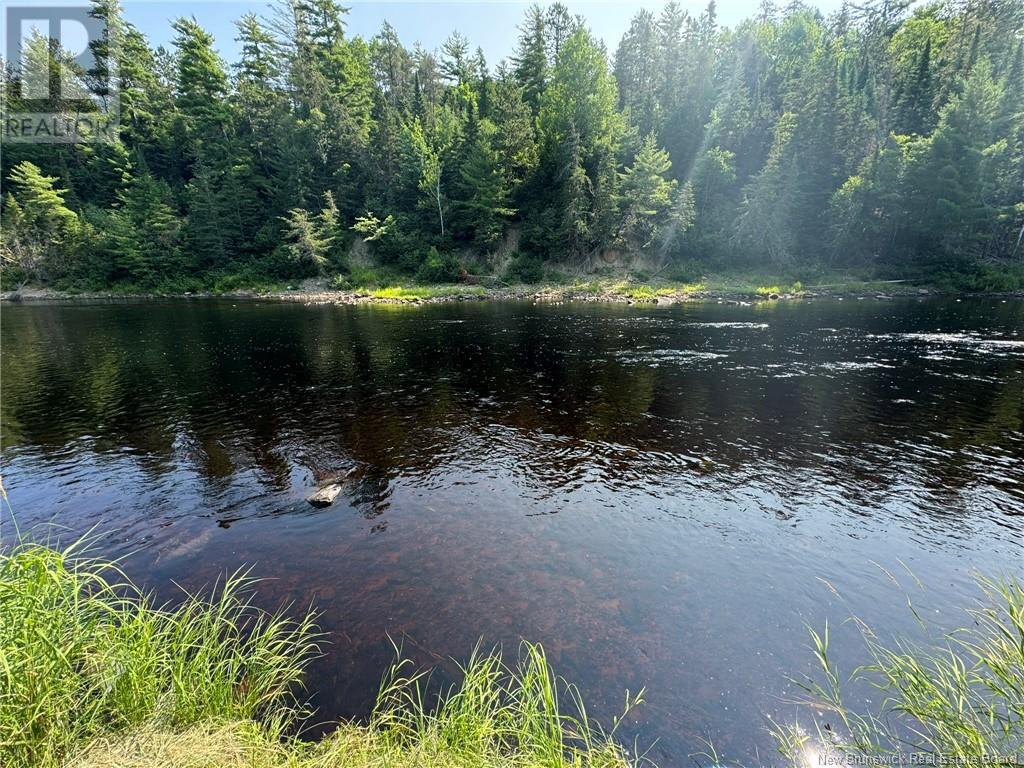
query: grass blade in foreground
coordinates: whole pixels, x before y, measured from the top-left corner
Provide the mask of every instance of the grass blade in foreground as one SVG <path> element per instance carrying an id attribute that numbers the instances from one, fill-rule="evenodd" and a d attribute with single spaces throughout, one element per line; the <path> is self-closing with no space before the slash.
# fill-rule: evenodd
<path id="1" fill-rule="evenodd" d="M 971 625 L 948 634 L 940 647 L 923 648 L 900 642 L 888 647 L 862 622 L 858 622 L 869 652 L 870 663 L 854 671 L 851 681 L 865 681 L 883 694 L 879 711 L 864 715 L 851 708 L 843 697 L 841 678 L 829 653 L 829 632 L 811 632 L 822 679 L 808 679 L 799 683 L 810 696 L 808 704 L 829 714 L 820 721 L 813 736 L 796 725 L 772 724 L 781 751 L 797 765 L 822 764 L 826 753 L 835 761 L 845 758 L 921 753 L 958 764 L 994 764 L 1002 755 L 1012 766 L 1024 762 L 1024 588 L 1017 580 L 979 580 L 983 595 L 977 607 L 967 612 Z"/>

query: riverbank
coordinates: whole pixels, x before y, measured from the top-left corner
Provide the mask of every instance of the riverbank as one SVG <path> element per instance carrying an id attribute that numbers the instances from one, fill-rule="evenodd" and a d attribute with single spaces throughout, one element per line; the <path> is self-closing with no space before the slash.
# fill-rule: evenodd
<path id="1" fill-rule="evenodd" d="M 243 572 L 227 577 L 211 595 L 186 597 L 176 608 L 156 607 L 113 563 L 86 558 L 74 547 L 62 551 L 27 543 L 0 554 L 0 654 L 4 686 L 0 701 L 0 764 L 9 768 L 157 768 L 163 766 L 203 766 L 209 768 L 432 768 L 501 766 L 505 768 L 624 768 L 636 764 L 630 754 L 587 717 L 574 689 L 554 675 L 540 646 L 524 643 L 517 663 L 507 668 L 498 653 L 473 653 L 463 669 L 463 680 L 437 702 L 426 696 L 424 675 L 402 660 L 386 671 L 375 709 L 366 723 L 341 722 L 332 734 L 314 743 L 300 736 L 311 715 L 300 686 L 306 666 L 331 639 L 317 630 L 312 613 L 294 619 L 258 610 L 250 600 L 258 584 Z M 627 711 L 641 699 L 627 696 Z"/>
<path id="2" fill-rule="evenodd" d="M 200 291 L 180 293 L 105 291 L 64 291 L 42 287 L 28 287 L 0 294 L 0 302 L 101 301 L 176 298 L 219 298 L 293 301 L 308 304 L 384 304 L 399 305 L 478 301 L 587 302 L 663 305 L 703 302 L 746 304 L 758 302 L 827 299 L 893 299 L 902 297 L 953 296 L 1024 297 L 1024 292 L 958 292 L 902 281 L 848 281 L 808 286 L 767 281 L 713 280 L 697 283 L 641 282 L 626 280 L 597 280 L 567 284 L 507 285 L 478 285 L 468 284 L 418 285 L 412 284 L 371 286 L 345 290 L 333 289 L 323 280 L 307 280 L 298 285 L 263 287 L 226 291 Z"/>

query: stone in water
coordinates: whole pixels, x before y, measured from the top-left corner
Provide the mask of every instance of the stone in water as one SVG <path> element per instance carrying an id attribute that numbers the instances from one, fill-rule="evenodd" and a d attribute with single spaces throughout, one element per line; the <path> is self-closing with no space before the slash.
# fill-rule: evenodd
<path id="1" fill-rule="evenodd" d="M 313 506 L 322 507 L 328 506 L 332 504 L 343 489 L 342 483 L 334 482 L 323 486 L 307 497 L 307 501 Z"/>

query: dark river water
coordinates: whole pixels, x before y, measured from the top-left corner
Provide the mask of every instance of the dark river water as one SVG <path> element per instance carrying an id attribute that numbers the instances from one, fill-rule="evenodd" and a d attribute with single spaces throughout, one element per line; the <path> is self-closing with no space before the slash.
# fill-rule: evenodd
<path id="1" fill-rule="evenodd" d="M 347 307 L 199 300 L 96 305 L 3 306 L 2 315 L 2 430 L 5 486 L 19 527 L 53 538 L 93 531 L 96 552 L 125 555 L 128 573 L 163 597 L 174 595 L 172 581 L 196 588 L 243 564 L 253 564 L 263 605 L 316 604 L 331 643 L 309 678 L 321 719 L 365 715 L 392 652 L 388 634 L 445 679 L 479 639 L 514 652 L 520 637 L 542 642 L 558 672 L 578 683 L 593 713 L 608 722 L 629 690 L 647 687 L 648 697 L 621 734 L 662 766 L 686 765 L 711 742 L 722 756 L 750 763 L 773 763 L 766 716 L 791 720 L 797 713 L 788 677 L 813 670 L 806 627 L 833 623 L 833 653 L 847 672 L 865 659 L 855 628 L 841 620 L 855 613 L 885 635 L 916 637 L 957 624 L 975 594 L 974 573 L 1024 575 L 1024 302 L 1020 301 L 931 299 L 671 307 L 465 303 L 420 307 Z M 315 510 L 303 500 L 319 480 L 355 466 L 345 494 L 331 507 Z M 907 601 L 928 624 L 922 630 Z"/>

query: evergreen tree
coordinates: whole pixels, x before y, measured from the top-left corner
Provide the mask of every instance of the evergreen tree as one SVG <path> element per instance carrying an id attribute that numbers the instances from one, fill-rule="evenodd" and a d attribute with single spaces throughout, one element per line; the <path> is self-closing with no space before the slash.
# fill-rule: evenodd
<path id="1" fill-rule="evenodd" d="M 370 40 L 347 34 L 345 7 L 336 0 L 281 0 L 269 22 L 248 13 L 237 22 L 238 59 L 229 70 L 195 19 L 177 19 L 173 47 L 153 49 L 124 16 L 118 0 L 92 0 L 91 12 L 107 30 L 91 43 L 93 61 L 87 72 L 53 41 L 38 35 L 28 41 L 26 56 L 53 80 L 62 74 L 87 85 L 92 98 L 83 105 L 51 92 L 42 103 L 27 100 L 29 67 L 0 70 L 5 104 L 10 112 L 120 112 L 120 136 L 107 144 L 5 144 L 0 160 L 3 259 L 33 279 L 95 287 L 113 282 L 158 286 L 239 273 L 285 278 L 344 269 L 352 233 L 370 242 L 372 255 L 421 278 L 453 274 L 456 247 L 489 251 L 508 228 L 518 229 L 524 257 L 542 274 L 542 259 L 585 261 L 606 245 L 725 266 L 771 262 L 796 266 L 871 266 L 886 273 L 925 276 L 939 270 L 1013 269 L 1024 251 L 1024 5 L 1006 0 L 964 3 L 941 0 L 911 8 L 908 0 L 869 0 L 844 6 L 827 18 L 803 3 L 763 4 L 758 14 L 730 29 L 719 26 L 714 2 L 693 18 L 670 0 L 659 14 L 639 11 L 618 43 L 612 71 L 605 48 L 563 4 L 533 5 L 524 16 L 513 59 L 491 70 L 481 50 L 455 32 L 437 52 L 404 45 L 388 23 Z"/>
<path id="2" fill-rule="evenodd" d="M 683 211 L 675 208 L 677 183 L 664 177 L 672 166 L 667 151 L 658 148 L 653 134 L 649 134 L 644 140 L 632 164 L 620 174 L 619 201 L 621 212 L 620 238 L 633 248 L 646 249 L 659 239 L 671 219 L 674 223 L 680 217 L 688 223 L 692 218 L 692 211 Z"/>
<path id="3" fill-rule="evenodd" d="M 963 86 L 962 94 L 953 98 L 942 111 L 935 133 L 927 139 L 920 140 L 912 150 L 907 176 L 908 226 L 917 251 L 930 259 L 935 253 L 953 260 L 979 255 L 990 232 L 994 213 L 988 193 L 993 187 L 991 174 L 996 171 L 985 156 L 994 140 L 994 120 L 998 112 L 1000 92 L 990 75 L 990 68 L 983 62 L 973 68 Z"/>
<path id="4" fill-rule="evenodd" d="M 648 10 L 641 10 L 634 17 L 630 27 L 620 42 L 615 59 L 615 74 L 621 107 L 627 110 L 633 123 L 643 136 L 660 129 L 661 117 L 658 97 L 661 90 L 661 79 L 665 73 L 658 57 L 659 31 L 653 15 Z"/>
<path id="5" fill-rule="evenodd" d="M 899 114 L 897 122 L 900 132 L 923 135 L 927 133 L 931 127 L 933 110 L 934 91 L 932 77 L 931 51 L 933 46 L 929 38 L 919 55 L 912 80 L 905 84 L 898 100 L 897 110 Z"/>
<path id="6" fill-rule="evenodd" d="M 500 167 L 513 196 L 534 172 L 538 163 L 538 150 L 532 115 L 524 97 L 523 89 L 506 74 L 496 84 L 492 111 L 496 128 L 494 143 Z"/>
<path id="7" fill-rule="evenodd" d="M 228 78 L 225 66 L 213 48 L 213 38 L 192 19 L 179 18 L 172 26 L 176 33 L 175 44 L 177 56 L 176 104 L 184 122 L 187 138 L 196 145 L 196 151 L 198 155 L 208 148 L 212 153 L 219 150 L 230 127 L 231 115 L 227 104 Z"/>
<path id="8" fill-rule="evenodd" d="M 67 191 L 56 186 L 57 179 L 43 174 L 35 164 L 25 161 L 13 167 L 9 177 L 15 192 L 5 198 L 7 213 L 2 240 L 6 258 L 30 277 L 36 279 L 51 279 L 68 272 L 83 234 L 81 224 L 75 212 L 66 207 L 64 197 Z"/>
<path id="9" fill-rule="evenodd" d="M 519 84 L 523 89 L 524 99 L 536 115 L 539 110 L 541 97 L 547 84 L 548 71 L 547 34 L 545 16 L 539 5 L 534 4 L 527 10 L 527 17 L 520 31 L 520 35 L 514 59 L 515 75 Z"/>
<path id="10" fill-rule="evenodd" d="M 326 263 L 330 241 L 323 237 L 314 218 L 305 209 L 291 209 L 283 220 L 285 224 L 285 250 L 290 260 L 305 270 L 316 272 L 320 271 Z"/>
<path id="11" fill-rule="evenodd" d="M 484 120 L 465 150 L 465 157 L 459 172 L 460 180 L 457 190 L 458 198 L 457 209 L 463 236 L 483 249 L 493 246 L 502 236 L 505 221 L 516 212 L 508 203 L 508 186 L 496 153 L 490 143 L 497 130 L 489 121 Z"/>
<path id="12" fill-rule="evenodd" d="M 144 172 L 133 179 L 119 195 L 119 206 L 113 211 L 109 235 L 112 242 L 113 270 L 112 279 L 125 281 L 141 287 L 156 287 L 162 280 L 179 274 L 182 267 L 179 245 L 180 220 L 172 207 L 170 187 Z"/>
<path id="13" fill-rule="evenodd" d="M 615 159 L 624 129 L 622 117 L 618 111 L 616 87 L 603 51 L 586 30 L 578 29 L 565 43 L 552 73 L 551 83 L 543 94 L 538 124 L 542 150 L 547 156 L 544 166 L 551 175 L 550 186 L 565 213 L 557 236 L 572 253 L 581 253 L 592 245 L 594 236 L 608 230 L 608 216 L 614 207 Z"/>
<path id="14" fill-rule="evenodd" d="M 582 19 L 573 16 L 564 4 L 557 1 L 551 4 L 546 9 L 544 26 L 546 47 L 549 65 L 553 67 L 557 63 L 563 47 L 574 32 L 584 26 Z"/>
<path id="15" fill-rule="evenodd" d="M 766 165 L 754 180 L 744 188 L 742 201 L 736 227 L 734 242 L 747 251 L 777 264 L 791 262 L 795 255 L 796 233 L 793 223 L 798 211 L 797 172 L 793 139 L 797 129 L 797 118 L 791 113 L 786 113 L 778 120 L 773 145 Z"/>
<path id="16" fill-rule="evenodd" d="M 442 53 L 441 72 L 450 83 L 457 85 L 470 81 L 472 76 L 471 63 L 469 53 L 469 43 L 465 37 L 456 31 L 451 34 L 445 41 L 442 47 Z"/>

